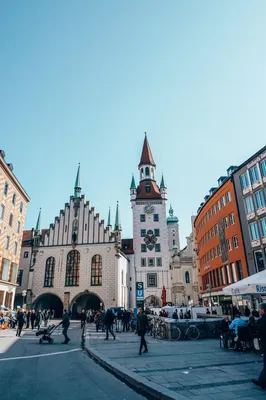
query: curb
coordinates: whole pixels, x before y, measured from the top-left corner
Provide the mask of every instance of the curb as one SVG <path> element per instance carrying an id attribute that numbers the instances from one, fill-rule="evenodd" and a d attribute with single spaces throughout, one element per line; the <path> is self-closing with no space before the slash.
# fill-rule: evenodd
<path id="1" fill-rule="evenodd" d="M 134 389 L 139 392 L 151 399 L 156 400 L 187 400 L 187 397 L 182 396 L 182 395 L 155 383 L 151 383 L 150 381 L 145 378 L 140 376 L 124 367 L 121 366 L 115 362 L 111 361 L 108 357 L 106 357 L 101 354 L 96 350 L 89 349 L 86 345 L 84 349 L 90 357 L 97 361 L 100 365 Z"/>

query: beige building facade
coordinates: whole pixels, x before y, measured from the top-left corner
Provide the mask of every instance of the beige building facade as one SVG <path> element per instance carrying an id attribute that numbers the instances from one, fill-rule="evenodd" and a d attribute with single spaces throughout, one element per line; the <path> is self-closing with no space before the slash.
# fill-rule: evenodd
<path id="1" fill-rule="evenodd" d="M 17 274 L 22 242 L 22 237 L 25 220 L 27 205 L 30 199 L 13 172 L 13 168 L 12 164 L 6 162 L 4 151 L 0 151 L 0 304 L 12 309 L 14 304 L 15 294 L 17 283 Z"/>

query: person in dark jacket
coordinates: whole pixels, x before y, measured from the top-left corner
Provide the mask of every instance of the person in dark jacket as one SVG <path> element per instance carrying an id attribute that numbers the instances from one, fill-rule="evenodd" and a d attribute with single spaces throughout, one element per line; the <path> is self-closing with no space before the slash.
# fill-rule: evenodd
<path id="1" fill-rule="evenodd" d="M 30 317 L 31 323 L 31 328 L 33 331 L 34 327 L 36 318 L 36 314 L 34 309 L 33 311 L 32 309 Z"/>
<path id="2" fill-rule="evenodd" d="M 26 314 L 26 318 L 27 324 L 26 325 L 26 329 L 29 328 L 30 325 L 31 311 L 32 310 L 28 309 Z"/>
<path id="3" fill-rule="evenodd" d="M 144 312 L 143 308 L 140 308 L 140 309 L 137 320 L 137 332 L 139 337 L 140 335 L 141 339 L 140 344 L 139 355 L 141 355 L 142 349 L 144 345 L 144 353 L 148 353 L 148 349 L 147 344 L 145 339 L 145 335 L 148 329 L 148 320 L 147 316 Z"/>
<path id="4" fill-rule="evenodd" d="M 228 349 L 228 345 L 229 331 L 229 322 L 228 317 L 224 317 L 223 321 L 221 321 L 220 329 L 223 340 L 224 348 L 227 349 Z"/>
<path id="5" fill-rule="evenodd" d="M 130 312 L 126 310 L 124 310 L 122 317 L 123 328 L 123 332 L 128 331 L 129 331 L 129 326 L 130 316 Z"/>
<path id="6" fill-rule="evenodd" d="M 112 335 L 114 340 L 116 339 L 116 338 L 113 332 L 113 322 L 115 318 L 114 314 L 113 314 L 112 310 L 108 309 L 106 313 L 104 318 L 104 322 L 106 330 L 106 338 L 103 340 L 108 340 L 109 338 L 109 332 Z"/>
<path id="7" fill-rule="evenodd" d="M 36 321 L 37 329 L 39 330 L 41 325 L 42 319 L 42 315 L 41 310 L 38 310 L 36 316 Z"/>
<path id="8" fill-rule="evenodd" d="M 244 311 L 244 315 L 247 317 L 251 316 L 250 315 L 250 310 L 246 304 Z"/>
<path id="9" fill-rule="evenodd" d="M 17 316 L 17 325 L 18 325 L 17 329 L 16 336 L 20 337 L 21 335 L 21 333 L 23 326 L 25 322 L 25 315 L 23 310 L 22 309 L 18 311 Z"/>
<path id="10" fill-rule="evenodd" d="M 264 366 L 262 370 L 258 379 L 252 379 L 252 382 L 257 386 L 259 386 L 264 389 L 266 388 L 266 303 L 261 303 L 259 306 L 259 310 L 261 315 L 260 322 L 260 337 L 263 350 L 264 360 Z"/>
<path id="11" fill-rule="evenodd" d="M 67 334 L 68 329 L 70 324 L 70 318 L 68 313 L 67 310 L 64 310 L 64 312 L 62 320 L 60 324 L 62 324 L 63 328 L 62 334 L 64 335 L 65 339 L 65 341 L 61 343 L 63 344 L 67 344 L 70 340 L 70 339 Z"/>
<path id="12" fill-rule="evenodd" d="M 81 313 L 81 329 L 82 329 L 86 322 L 86 313 L 84 309 L 83 309 Z"/>

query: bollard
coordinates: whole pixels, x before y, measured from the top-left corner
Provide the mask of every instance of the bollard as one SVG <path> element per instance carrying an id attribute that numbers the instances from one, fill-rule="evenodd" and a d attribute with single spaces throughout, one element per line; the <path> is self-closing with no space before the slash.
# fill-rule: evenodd
<path id="1" fill-rule="evenodd" d="M 82 329 L 81 342 L 82 351 L 83 350 L 85 350 L 85 337 L 86 327 L 86 323 L 85 321 Z"/>

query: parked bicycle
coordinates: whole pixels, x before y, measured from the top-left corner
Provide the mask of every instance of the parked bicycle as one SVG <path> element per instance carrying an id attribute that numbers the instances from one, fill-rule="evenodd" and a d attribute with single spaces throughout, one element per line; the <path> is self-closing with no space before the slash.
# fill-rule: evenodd
<path id="1" fill-rule="evenodd" d="M 196 325 L 189 325 L 190 321 L 189 319 L 187 322 L 186 320 L 186 325 L 184 331 L 184 338 L 187 338 L 191 340 L 197 340 L 199 337 L 199 331 Z M 180 326 L 177 320 L 174 326 L 173 324 L 170 329 L 170 339 L 173 340 L 177 341 L 178 340 L 181 338 L 182 333 L 178 325 Z"/>
<path id="2" fill-rule="evenodd" d="M 152 331 L 153 333 L 153 337 L 157 339 L 162 340 L 167 336 L 167 331 L 165 321 L 159 318 L 155 320 L 154 321 L 153 329 Z"/>

